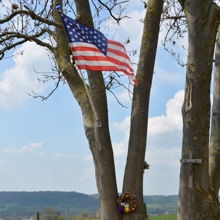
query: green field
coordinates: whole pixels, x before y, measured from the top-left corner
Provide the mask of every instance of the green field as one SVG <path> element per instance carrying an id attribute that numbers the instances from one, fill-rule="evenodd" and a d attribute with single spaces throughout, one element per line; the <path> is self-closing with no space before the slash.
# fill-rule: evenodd
<path id="1" fill-rule="evenodd" d="M 161 215 L 153 216 L 149 216 L 149 220 L 177 220 L 177 216 L 176 214 L 173 214 L 169 215 Z M 87 220 L 101 220 L 98 218 L 94 217 L 88 218 L 90 217 L 84 217 L 84 219 L 82 215 L 80 219 Z"/>
<path id="2" fill-rule="evenodd" d="M 175 215 L 159 215 L 157 216 L 151 216 L 150 215 L 149 220 L 177 220 L 177 216 Z M 86 219 L 83 218 L 81 219 L 86 220 L 101 220 L 98 218 L 93 217 L 91 218 L 84 218 Z"/>
<path id="3" fill-rule="evenodd" d="M 61 216 L 67 214 L 73 216 L 82 215 L 80 214 L 86 213 L 90 216 L 95 215 L 99 212 L 100 202 L 97 194 L 93 195 L 88 195 L 80 193 L 74 192 L 59 192 L 44 191 L 40 192 L 0 192 L 0 218 L 10 217 L 25 216 L 35 216 L 38 211 L 42 216 L 42 212 L 49 208 L 56 210 Z M 156 195 L 154 196 L 144 196 L 144 201 L 147 207 L 147 212 L 150 217 L 150 220 L 158 219 L 171 220 L 176 220 L 175 214 L 177 213 L 177 205 L 178 199 L 177 195 L 164 196 L 162 195 Z M 171 216 L 164 214 L 168 212 Z"/>
<path id="4" fill-rule="evenodd" d="M 177 220 L 177 215 L 175 214 L 171 214 L 173 215 L 163 215 L 153 216 L 149 216 L 149 220 Z"/>

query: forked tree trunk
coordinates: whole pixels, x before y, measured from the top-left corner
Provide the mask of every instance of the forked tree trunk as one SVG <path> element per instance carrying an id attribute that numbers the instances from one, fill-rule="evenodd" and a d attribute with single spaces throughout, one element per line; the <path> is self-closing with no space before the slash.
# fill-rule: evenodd
<path id="1" fill-rule="evenodd" d="M 95 168 L 96 180 L 97 187 L 100 200 L 100 209 L 101 219 L 104 220 L 119 219 L 119 215 L 117 212 L 117 205 L 118 193 L 116 181 L 115 168 L 113 152 L 112 145 L 110 137 L 108 119 L 108 110 L 106 94 L 104 80 L 101 72 L 93 71 L 87 71 L 90 88 L 90 92 L 95 109 L 97 115 L 100 121 L 100 127 L 96 123 L 96 119 L 93 120 L 92 123 L 84 123 L 85 130 L 92 154 Z M 80 22 L 88 26 L 93 27 L 93 22 L 89 2 L 88 0 L 78 0 L 75 1 L 77 12 L 77 17 Z M 90 106 L 90 113 L 87 112 L 87 114 L 93 115 Z M 83 110 L 86 106 L 82 106 Z"/>
<path id="2" fill-rule="evenodd" d="M 137 78 L 139 82 L 138 86 L 134 88 L 131 119 L 130 134 L 128 153 L 123 185 L 123 192 L 129 192 L 136 196 L 137 202 L 137 207 L 136 211 L 130 214 L 126 214 L 124 219 L 127 219 L 128 215 L 133 220 L 142 220 L 147 219 L 146 207 L 143 200 L 143 183 L 144 165 L 146 146 L 147 135 L 148 115 L 150 93 L 154 69 L 155 60 L 160 26 L 160 21 L 163 5 L 163 0 L 149 0 L 146 15 L 144 21 L 144 28 L 142 38 L 141 47 L 138 65 L 137 74 Z"/>
<path id="3" fill-rule="evenodd" d="M 116 182 L 115 170 L 113 154 L 109 131 L 108 120 L 108 113 L 106 95 L 104 81 L 101 72 L 97 72 L 87 71 L 88 75 L 90 87 L 90 91 L 96 112 L 101 122 L 101 127 L 97 126 L 95 117 L 89 101 L 82 81 L 77 71 L 71 62 L 67 51 L 70 51 L 64 29 L 60 28 L 57 28 L 56 34 L 57 50 L 53 53 L 60 69 L 81 109 L 83 118 L 85 131 L 93 157 L 95 169 L 97 186 L 100 199 L 101 207 L 100 212 L 102 220 L 106 220 L 119 219 L 119 215 L 117 212 L 117 204 L 118 194 Z M 75 2 L 79 21 L 89 26 L 93 26 L 93 23 L 88 0 L 80 0 Z M 58 13 L 54 11 L 54 20 L 61 23 Z M 62 5 L 62 2 L 55 1 L 61 5 Z"/>
<path id="4" fill-rule="evenodd" d="M 205 1 L 195 0 L 184 0 L 186 1 L 181 1 L 186 17 L 188 25 L 188 35 L 189 43 L 186 76 L 186 85 L 184 103 L 182 108 L 183 122 L 182 161 L 180 175 L 179 197 L 178 220 L 215 220 L 220 219 L 219 213 L 219 204 L 210 187 L 209 174 L 209 163 L 208 159 L 209 155 L 209 136 L 210 114 L 210 84 L 212 69 L 213 54 L 218 25 L 217 22 L 217 8 L 209 0 Z M 193 159 L 201 159 L 200 164 L 192 160 L 188 161 L 187 159 L 190 159 L 191 154 Z"/>
<path id="5" fill-rule="evenodd" d="M 137 210 L 132 214 L 121 216 L 117 211 L 117 206 L 118 192 L 116 182 L 114 159 L 109 131 L 108 118 L 108 111 L 105 88 L 103 77 L 101 72 L 87 71 L 90 91 L 96 112 L 101 123 L 101 127 L 97 127 L 93 112 L 90 105 L 81 79 L 78 75 L 76 70 L 69 60 L 69 56 L 66 52 L 68 45 L 63 30 L 60 28 L 57 29 L 57 46 L 58 50 L 54 52 L 56 60 L 63 75 L 67 81 L 70 88 L 74 96 L 78 102 L 81 108 L 84 122 L 85 131 L 93 157 L 96 175 L 96 180 L 101 206 L 101 220 L 120 220 L 129 218 L 135 220 L 146 220 L 146 208 L 143 202 L 143 177 L 144 159 L 146 144 L 146 137 L 149 99 L 155 59 L 159 29 L 160 17 L 162 9 L 163 1 L 159 0 L 149 0 L 147 14 L 144 23 L 144 31 L 142 40 L 142 44 L 137 76 L 139 80 L 139 84 L 134 91 L 134 100 L 131 123 L 131 136 L 129 146 L 129 150 L 125 175 L 123 191 L 128 191 L 136 195 L 137 201 Z M 77 17 L 80 22 L 88 26 L 93 27 L 93 23 L 89 4 L 89 0 L 75 0 L 77 12 Z M 54 19 L 59 22 L 59 17 L 54 11 Z M 60 0 L 60 4 L 62 5 L 62 1 Z"/>
<path id="6" fill-rule="evenodd" d="M 218 197 L 220 185 L 220 136 L 220 27 L 218 30 L 218 35 L 216 43 L 215 59 L 214 80 L 213 104 L 212 111 L 211 135 L 210 143 L 209 162 L 209 170 L 210 180 L 211 186 L 215 193 L 217 197 Z"/>

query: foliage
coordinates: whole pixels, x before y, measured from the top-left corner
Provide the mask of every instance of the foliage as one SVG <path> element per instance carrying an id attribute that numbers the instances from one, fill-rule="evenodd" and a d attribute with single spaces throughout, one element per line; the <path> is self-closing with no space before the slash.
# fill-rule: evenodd
<path id="1" fill-rule="evenodd" d="M 168 213 L 173 214 L 177 213 L 177 206 L 178 198 L 176 195 L 166 196 L 159 195 L 157 196 L 146 196 L 144 197 L 147 207 L 148 213 L 151 214 L 161 214 Z"/>
<path id="2" fill-rule="evenodd" d="M 61 214 L 58 218 L 58 220 L 63 220 L 66 214 L 73 215 L 80 215 L 86 212 L 88 215 L 95 214 L 99 211 L 99 200 L 97 195 L 88 195 L 80 193 L 74 192 L 55 192 L 49 191 L 47 192 L 0 192 L 0 217 L 23 216 L 28 216 L 35 215 L 39 211 L 42 216 L 44 211 L 47 207 L 51 207 Z M 166 196 L 159 195 L 157 196 L 144 196 L 144 202 L 146 203 L 149 215 L 154 214 L 162 214 L 166 213 L 175 214 L 177 213 L 177 201 L 178 199 L 176 195 Z"/>
<path id="3" fill-rule="evenodd" d="M 58 212 L 63 213 L 80 214 L 84 212 L 91 213 L 96 213 L 99 208 L 99 200 L 88 195 L 80 193 L 74 192 L 46 192 L 0 192 L 0 217 L 11 216 L 22 216 L 26 215 L 28 216 L 33 215 L 37 212 L 41 212 L 47 207 L 52 207 L 58 211 Z"/>

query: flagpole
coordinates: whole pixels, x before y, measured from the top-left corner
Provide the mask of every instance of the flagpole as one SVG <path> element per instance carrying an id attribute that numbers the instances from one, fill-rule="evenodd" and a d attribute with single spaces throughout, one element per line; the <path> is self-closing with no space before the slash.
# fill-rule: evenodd
<path id="1" fill-rule="evenodd" d="M 99 127 L 103 126 L 101 124 L 101 123 L 100 119 L 99 119 L 95 110 L 95 108 L 91 97 L 89 91 L 87 87 L 87 85 L 83 76 L 81 69 L 78 69 L 80 73 L 82 79 L 86 92 L 89 99 L 89 101 L 91 105 L 95 118 L 96 122 L 96 126 Z M 56 5 L 56 10 L 60 12 L 61 12 L 61 7 L 60 5 Z M 65 32 L 67 35 L 66 31 Z M 68 34 L 67 37 L 68 39 Z"/>
<path id="2" fill-rule="evenodd" d="M 91 97 L 86 83 L 82 73 L 81 69 L 79 69 L 79 72 L 81 76 L 83 82 L 87 95 L 89 99 L 89 101 L 91 105 L 95 118 L 97 127 L 101 127 L 101 125 L 102 127 L 101 122 L 97 115 L 93 102 Z"/>

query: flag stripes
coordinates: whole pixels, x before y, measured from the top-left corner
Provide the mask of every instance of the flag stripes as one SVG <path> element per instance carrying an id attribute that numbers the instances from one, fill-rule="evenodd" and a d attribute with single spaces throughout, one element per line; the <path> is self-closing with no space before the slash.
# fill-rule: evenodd
<path id="1" fill-rule="evenodd" d="M 77 22 L 63 13 L 60 13 L 62 21 L 64 25 L 67 35 L 69 39 L 69 43 L 74 57 L 75 63 L 78 69 L 82 69 L 98 71 L 122 71 L 132 79 L 136 85 L 138 82 L 134 75 L 134 71 L 130 65 L 131 64 L 130 59 L 126 52 L 125 47 L 120 43 L 116 41 L 109 40 L 100 32 L 96 30 L 83 25 Z"/>

